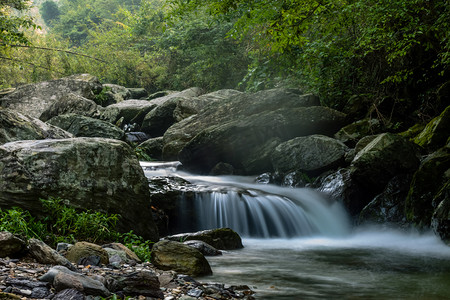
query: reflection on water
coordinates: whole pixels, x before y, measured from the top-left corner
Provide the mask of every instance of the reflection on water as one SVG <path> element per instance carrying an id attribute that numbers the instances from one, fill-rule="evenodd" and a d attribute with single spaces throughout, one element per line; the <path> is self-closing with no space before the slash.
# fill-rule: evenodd
<path id="1" fill-rule="evenodd" d="M 335 239 L 325 238 L 289 239 L 244 239 L 245 249 L 227 252 L 222 256 L 208 258 L 214 273 L 213 277 L 205 277 L 200 280 L 211 282 L 225 282 L 229 284 L 247 284 L 255 290 L 257 299 L 450 299 L 450 249 L 433 235 L 402 234 L 397 232 L 363 231 L 346 238 Z"/>

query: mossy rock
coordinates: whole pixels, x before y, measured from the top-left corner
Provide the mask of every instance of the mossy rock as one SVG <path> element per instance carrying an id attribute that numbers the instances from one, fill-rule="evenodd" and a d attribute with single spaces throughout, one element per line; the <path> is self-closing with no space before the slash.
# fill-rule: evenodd
<path id="1" fill-rule="evenodd" d="M 173 270 L 177 272 L 194 276 L 211 275 L 212 271 L 208 262 L 202 253 L 196 249 L 180 242 L 164 240 L 155 244 L 152 249 L 151 262 L 160 269 L 165 270 Z"/>
<path id="2" fill-rule="evenodd" d="M 398 134 L 400 135 L 411 140 L 412 140 L 418 136 L 424 129 L 426 125 L 421 123 L 417 123 L 405 131 Z"/>
<path id="3" fill-rule="evenodd" d="M 450 105 L 440 115 L 432 120 L 427 124 L 425 128 L 413 141 L 420 146 L 425 148 L 429 150 L 435 150 L 439 148 L 444 146 L 449 137 L 450 119 Z"/>
<path id="4" fill-rule="evenodd" d="M 380 133 L 381 125 L 378 119 L 371 119 L 367 118 L 367 119 L 360 120 L 350 124 L 342 128 L 335 134 L 335 138 L 340 141 L 350 146 L 354 146 L 357 142 L 359 140 L 365 136 L 371 134 L 375 134 Z"/>
<path id="5" fill-rule="evenodd" d="M 413 222 L 420 227 L 430 227 L 431 219 L 435 208 L 439 203 L 433 203 L 433 200 L 442 188 L 445 182 L 445 174 L 450 167 L 450 148 L 446 147 L 437 151 L 426 158 L 414 175 L 411 184 L 406 201 L 405 208 L 406 215 L 408 220 Z"/>
<path id="6" fill-rule="evenodd" d="M 68 250 L 66 257 L 68 260 L 74 263 L 78 263 L 82 259 L 91 256 L 96 256 L 100 257 L 100 262 L 105 265 L 109 263 L 109 259 L 108 252 L 100 246 L 92 243 L 84 242 L 78 242 Z"/>

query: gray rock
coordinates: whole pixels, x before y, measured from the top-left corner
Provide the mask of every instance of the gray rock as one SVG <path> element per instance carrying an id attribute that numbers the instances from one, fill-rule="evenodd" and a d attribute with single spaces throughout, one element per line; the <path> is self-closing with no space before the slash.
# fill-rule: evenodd
<path id="1" fill-rule="evenodd" d="M 327 170 L 340 166 L 344 161 L 344 156 L 347 150 L 348 150 L 346 145 L 339 141 L 329 137 L 321 135 L 310 135 L 312 136 L 298 137 L 278 145 L 272 155 L 272 163 L 276 172 L 287 173 L 293 171 L 299 171 L 304 172 L 310 175 L 317 175 Z"/>
<path id="2" fill-rule="evenodd" d="M 335 134 L 335 138 L 349 146 L 354 146 L 362 138 L 366 136 L 380 133 L 381 127 L 380 121 L 377 119 L 364 119 L 355 122 L 346 126 L 342 128 Z"/>
<path id="3" fill-rule="evenodd" d="M 99 106 L 92 100 L 83 97 L 77 94 L 69 93 L 64 95 L 59 99 L 51 104 L 48 109 L 43 112 L 40 118 L 43 121 L 47 121 L 52 118 L 60 115 L 72 113 L 85 116 L 94 118 L 98 118 L 102 112 L 103 108 Z"/>
<path id="4" fill-rule="evenodd" d="M 210 245 L 202 241 L 198 240 L 190 240 L 183 243 L 200 251 L 203 255 L 208 256 L 213 256 L 222 255 L 222 252 L 218 250 Z"/>
<path id="5" fill-rule="evenodd" d="M 140 99 L 147 98 L 149 95 L 145 88 L 127 88 L 131 95 L 130 94 L 130 99 Z"/>
<path id="6" fill-rule="evenodd" d="M 436 150 L 444 146 L 449 138 L 450 118 L 450 106 L 448 106 L 441 114 L 429 122 L 424 129 L 414 140 L 415 143 L 429 150 Z"/>
<path id="7" fill-rule="evenodd" d="M 103 245 L 102 244 L 102 248 L 104 248 L 110 255 L 109 249 L 123 253 L 124 253 L 124 260 L 128 263 L 129 263 L 133 261 L 139 263 L 142 261 L 139 258 L 134 252 L 124 245 L 120 243 L 111 243 Z M 117 252 L 113 253 L 116 254 Z"/>
<path id="8" fill-rule="evenodd" d="M 105 94 L 107 98 L 108 98 L 107 103 L 102 103 L 104 107 L 105 106 L 109 104 L 113 104 L 121 102 L 125 100 L 131 99 L 132 95 L 129 89 L 119 85 L 113 84 L 103 84 L 103 90 L 106 91 Z M 137 98 L 132 98 L 134 99 L 139 99 Z"/>
<path id="9" fill-rule="evenodd" d="M 122 124 L 131 124 L 135 123 L 140 125 L 147 113 L 158 105 L 149 101 L 143 100 L 128 100 L 107 106 L 99 118 L 113 124 L 119 121 L 123 117 Z"/>
<path id="10" fill-rule="evenodd" d="M 51 139 L 71 138 L 74 136 L 60 128 L 43 122 L 38 119 L 26 116 L 16 111 L 8 109 L 0 109 L 0 144 L 2 144 L 14 141 L 24 140 Z"/>
<path id="11" fill-rule="evenodd" d="M 35 259 L 40 263 L 45 264 L 59 265 L 69 269 L 75 271 L 76 269 L 66 258 L 61 255 L 55 250 L 38 239 L 33 238 L 28 241 L 28 249 L 29 255 Z"/>
<path id="12" fill-rule="evenodd" d="M 64 267 L 60 266 L 57 266 L 50 269 L 45 275 L 41 276 L 40 280 L 42 281 L 51 283 L 55 287 L 56 291 L 61 291 L 67 289 L 75 289 L 87 295 L 96 295 L 100 296 L 107 297 L 111 294 L 101 282 L 92 278 L 79 273 L 74 272 Z"/>
<path id="13" fill-rule="evenodd" d="M 162 159 L 163 137 L 156 137 L 158 138 L 153 138 L 146 140 L 146 141 L 139 144 L 138 147 L 141 151 L 150 157 L 155 160 L 162 160 Z"/>
<path id="14" fill-rule="evenodd" d="M 36 214 L 42 213 L 42 207 L 39 198 L 46 199 L 50 196 L 57 197 L 68 200 L 71 206 L 83 209 L 99 210 L 112 214 L 121 214 L 118 224 L 118 230 L 126 232 L 132 230 L 137 234 L 154 241 L 159 239 L 149 206 L 149 193 L 147 180 L 133 150 L 126 143 L 116 140 L 96 138 L 77 138 L 61 140 L 24 141 L 8 143 L 0 147 L 0 207 L 8 208 L 13 205 L 32 211 Z"/>
<path id="15" fill-rule="evenodd" d="M 22 239 L 15 235 L 9 232 L 3 231 L 1 232 L 0 233 L 0 257 L 6 257 L 15 256 L 21 253 L 26 247 L 26 242 Z"/>
<path id="16" fill-rule="evenodd" d="M 24 85 L 19 87 L 13 92 L 0 99 L 0 106 L 18 111 L 31 117 L 40 118 L 43 112 L 50 108 L 51 105 L 65 95 L 69 93 L 75 93 L 85 98 L 93 100 L 102 88 L 101 84 L 97 78 L 88 74 L 79 74 L 55 80 L 33 84 Z"/>
<path id="17" fill-rule="evenodd" d="M 164 134 L 164 142 L 163 155 L 164 159 L 169 160 L 177 159 L 179 151 L 198 134 L 205 130 L 211 131 L 213 127 L 226 126 L 230 122 L 237 122 L 241 121 L 248 124 L 236 124 L 234 130 L 239 130 L 245 126 L 252 125 L 261 131 L 265 130 L 264 135 L 266 134 L 267 128 L 278 123 L 283 123 L 284 115 L 274 114 L 273 111 L 278 110 L 280 106 L 287 109 L 319 105 L 318 98 L 311 95 L 305 95 L 301 96 L 282 89 L 277 89 L 273 90 L 263 91 L 253 94 L 228 93 L 230 94 L 216 102 L 216 95 L 210 95 L 213 101 L 208 101 L 208 95 L 204 95 L 204 103 L 208 103 L 196 114 L 184 119 L 170 127 Z M 267 139 L 263 139 L 264 142 L 277 135 L 272 131 L 276 131 L 282 135 L 287 129 L 275 128 L 269 132 Z M 323 118 L 316 116 L 318 127 Z M 254 115 L 255 121 L 248 121 L 247 118 Z M 263 114 L 270 114 L 265 120 Z M 259 134 L 256 129 L 254 134 Z M 288 133 L 293 130 L 287 130 Z"/>
<path id="18" fill-rule="evenodd" d="M 53 300 L 85 300 L 86 298 L 83 293 L 75 289 L 64 289 L 56 294 L 52 299 Z"/>
<path id="19" fill-rule="evenodd" d="M 146 133 L 153 137 L 162 136 L 167 129 L 176 122 L 173 113 L 180 99 L 179 97 L 174 97 L 151 110 L 145 117 L 142 123 L 141 130 Z"/>
<path id="20" fill-rule="evenodd" d="M 156 274 L 152 272 L 148 271 L 139 271 L 135 272 L 121 276 L 113 276 L 115 283 L 115 288 L 112 290 L 115 292 L 120 292 L 127 296 L 140 296 L 160 298 L 164 298 L 164 294 L 160 289 L 160 283 Z"/>
<path id="21" fill-rule="evenodd" d="M 259 160 L 259 164 L 244 164 L 244 162 L 254 159 L 254 152 L 268 153 L 259 149 L 270 147 L 277 138 L 284 141 L 300 136 L 315 134 L 333 134 L 344 121 L 344 115 L 331 109 L 323 107 L 301 107 L 299 108 L 284 108 L 273 111 L 267 111 L 233 120 L 220 125 L 212 126 L 202 130 L 183 147 L 178 156 L 179 159 L 187 169 L 199 172 L 208 172 L 219 162 L 229 163 L 236 169 L 240 169 L 242 174 L 256 174 L 266 171 L 270 161 L 269 157 Z M 164 140 L 163 156 L 165 159 L 167 143 L 165 133 Z M 203 112 L 195 116 L 203 116 Z"/>
<path id="22" fill-rule="evenodd" d="M 152 251 L 151 262 L 158 268 L 165 270 L 173 270 L 177 272 L 194 276 L 210 275 L 212 272 L 208 262 L 200 251 L 182 243 L 168 240 L 164 240 L 154 244 Z"/>
<path id="23" fill-rule="evenodd" d="M 125 134 L 123 130 L 112 124 L 108 122 L 96 119 L 81 115 L 71 113 L 56 116 L 47 121 L 48 123 L 58 127 L 72 134 L 76 137 L 95 137 L 115 139 L 120 140 L 124 139 Z"/>
<path id="24" fill-rule="evenodd" d="M 188 233 L 178 234 L 170 236 L 165 237 L 165 239 L 175 241 L 182 241 L 199 240 L 204 242 L 218 249 L 226 250 L 230 250 L 243 248 L 242 242 L 241 238 L 236 232 L 229 228 L 220 228 L 218 229 L 206 230 L 193 233 Z"/>

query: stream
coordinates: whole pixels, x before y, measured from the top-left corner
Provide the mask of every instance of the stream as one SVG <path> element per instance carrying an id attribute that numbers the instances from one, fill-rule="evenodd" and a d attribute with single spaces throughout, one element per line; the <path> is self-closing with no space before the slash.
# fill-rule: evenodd
<path id="1" fill-rule="evenodd" d="M 352 228 L 348 217 L 343 207 L 311 189 L 297 189 L 253 183 L 254 178 L 234 176 L 199 176 L 177 171 L 178 163 L 141 163 L 147 176 L 178 176 L 199 187 L 193 203 L 188 203 L 196 213 L 191 220 L 184 221 L 196 224 L 196 230 L 229 227 L 238 232 L 243 238 L 244 249 L 224 252 L 222 256 L 208 257 L 214 275 L 198 279 L 204 282 L 222 282 L 232 285 L 247 285 L 256 291 L 256 299 L 450 299 L 450 248 L 432 233 L 424 234 L 397 231 L 383 227 L 361 228 Z"/>

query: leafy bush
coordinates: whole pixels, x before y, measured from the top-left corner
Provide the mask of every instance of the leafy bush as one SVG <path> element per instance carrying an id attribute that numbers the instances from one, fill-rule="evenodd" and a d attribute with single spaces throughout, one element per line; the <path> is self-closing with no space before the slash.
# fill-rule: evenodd
<path id="1" fill-rule="evenodd" d="M 32 216 L 30 212 L 17 207 L 6 210 L 0 210 L 0 231 L 7 231 L 28 238 L 37 238 L 44 241 L 50 245 L 54 245 L 59 242 L 66 242 L 73 243 L 79 240 L 94 242 L 121 242 L 137 254 L 136 255 L 143 261 L 149 261 L 151 254 L 151 246 L 153 242 L 144 239 L 131 231 L 123 234 L 116 231 L 116 224 L 120 216 L 115 214 L 110 215 L 99 212 L 94 212 L 90 210 L 78 211 L 75 208 L 67 206 L 63 199 L 50 197 L 49 199 L 40 199 L 40 200 L 47 215 L 42 220 Z"/>

